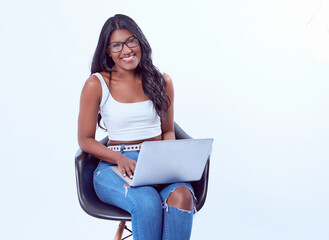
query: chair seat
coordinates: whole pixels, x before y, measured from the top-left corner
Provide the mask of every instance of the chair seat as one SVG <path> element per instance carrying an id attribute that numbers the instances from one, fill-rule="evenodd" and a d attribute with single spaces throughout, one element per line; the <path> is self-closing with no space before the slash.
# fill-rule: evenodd
<path id="1" fill-rule="evenodd" d="M 99 201 L 88 201 L 88 204 L 84 206 L 81 205 L 85 212 L 94 217 L 95 217 L 108 220 L 125 221 L 131 221 L 131 214 L 117 207 L 110 205 L 104 203 L 98 200 Z"/>

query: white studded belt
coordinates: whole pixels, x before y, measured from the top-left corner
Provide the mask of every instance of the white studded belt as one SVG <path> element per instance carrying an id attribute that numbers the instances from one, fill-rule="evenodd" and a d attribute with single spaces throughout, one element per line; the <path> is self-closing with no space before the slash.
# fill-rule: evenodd
<path id="1" fill-rule="evenodd" d="M 123 145 L 123 152 L 134 151 L 139 151 L 141 148 L 141 144 L 132 144 L 126 145 L 128 144 L 125 144 L 121 145 L 114 145 L 108 146 L 108 148 L 114 151 L 120 152 Z"/>

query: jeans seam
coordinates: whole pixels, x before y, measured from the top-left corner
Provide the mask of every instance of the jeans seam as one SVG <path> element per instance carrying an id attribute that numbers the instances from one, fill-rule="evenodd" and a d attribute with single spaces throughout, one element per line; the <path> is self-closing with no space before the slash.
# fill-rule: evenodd
<path id="1" fill-rule="evenodd" d="M 169 229 L 168 222 L 165 215 L 170 214 L 169 206 L 176 209 L 181 212 L 184 213 L 192 214 L 195 213 L 196 207 L 195 209 L 196 203 L 196 198 L 192 187 L 190 186 L 182 185 L 178 185 L 170 191 L 170 193 L 166 197 L 163 202 L 163 207 L 165 212 L 163 213 L 164 217 L 164 224 L 165 240 L 169 240 Z M 167 204 L 167 201 L 171 193 L 173 193 L 178 187 L 186 187 L 190 192 L 193 198 L 194 205 L 193 209 L 189 211 L 187 210 L 180 209 L 178 208 Z M 166 212 L 168 213 L 165 213 Z"/>
<path id="2" fill-rule="evenodd" d="M 168 226 L 168 222 L 166 218 L 166 214 L 164 213 L 163 212 L 165 224 L 165 236 L 166 240 L 170 239 L 169 238 L 169 235 L 168 237 L 169 233 Z"/>

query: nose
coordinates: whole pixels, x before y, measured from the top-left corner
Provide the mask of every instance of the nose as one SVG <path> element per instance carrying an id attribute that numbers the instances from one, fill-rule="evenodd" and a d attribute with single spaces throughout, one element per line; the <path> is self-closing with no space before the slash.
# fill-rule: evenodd
<path id="1" fill-rule="evenodd" d="M 125 44 L 123 44 L 122 54 L 123 53 L 124 54 L 128 54 L 132 52 L 132 50 Z"/>

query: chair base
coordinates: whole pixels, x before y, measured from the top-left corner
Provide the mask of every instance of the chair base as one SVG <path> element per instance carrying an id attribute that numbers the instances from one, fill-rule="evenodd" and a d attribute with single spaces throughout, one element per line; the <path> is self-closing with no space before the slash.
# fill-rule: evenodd
<path id="1" fill-rule="evenodd" d="M 128 238 L 132 236 L 133 235 L 131 230 L 127 227 L 125 223 L 126 223 L 125 221 L 121 221 L 119 224 L 116 234 L 114 238 L 114 240 L 123 240 Z M 131 233 L 131 234 L 123 238 L 122 237 L 123 233 L 125 229 Z"/>

